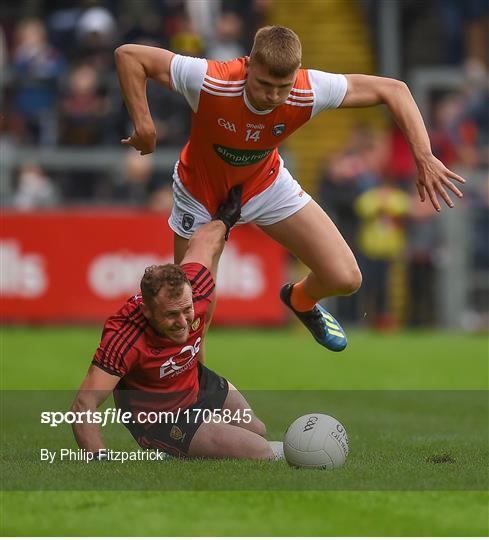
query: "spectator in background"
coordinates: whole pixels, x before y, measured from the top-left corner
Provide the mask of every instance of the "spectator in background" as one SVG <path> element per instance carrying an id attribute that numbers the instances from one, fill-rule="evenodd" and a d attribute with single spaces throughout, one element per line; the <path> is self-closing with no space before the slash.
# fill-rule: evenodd
<path id="1" fill-rule="evenodd" d="M 470 166 L 475 169 L 487 168 L 489 164 L 489 89 L 488 68 L 476 59 L 466 63 L 465 68 L 467 83 L 463 90 L 464 98 L 463 111 L 458 120 L 455 141 L 459 149 L 459 155 L 463 164 Z"/>
<path id="2" fill-rule="evenodd" d="M 444 33 L 444 40 L 445 62 L 455 65 L 463 63 L 467 59 L 476 59 L 487 64 L 488 58 L 487 27 L 489 20 L 489 3 L 485 0 L 441 0 L 438 4 L 439 15 L 442 23 L 441 27 Z"/>
<path id="3" fill-rule="evenodd" d="M 31 164 L 27 164 L 22 166 L 19 172 L 17 189 L 13 196 L 13 206 L 18 209 L 26 211 L 41 208 L 49 208 L 57 205 L 59 201 L 58 194 L 51 180 L 46 174 L 38 165 Z"/>
<path id="4" fill-rule="evenodd" d="M 170 213 L 173 205 L 173 193 L 170 181 L 165 183 L 161 184 L 153 191 L 150 194 L 147 205 L 149 209 L 153 211 L 164 212 Z"/>
<path id="5" fill-rule="evenodd" d="M 96 70 L 90 65 L 81 65 L 74 68 L 69 77 L 66 90 L 61 99 L 59 114 L 60 145 L 84 147 L 94 147 L 103 143 L 108 139 L 115 138 L 111 134 L 112 120 L 109 108 L 109 101 L 102 95 L 99 85 L 99 76 Z M 100 201 L 104 199 L 110 191 L 110 184 L 108 175 L 98 169 L 86 168 L 82 170 L 66 170 L 61 181 L 64 197 L 67 201 L 74 202 Z"/>
<path id="6" fill-rule="evenodd" d="M 163 29 L 163 20 L 152 8 L 150 3 L 141 0 L 137 2 L 127 2 L 127 8 L 120 15 L 121 41 L 124 43 L 143 43 L 149 40 L 155 46 L 164 47 L 167 43 L 167 37 Z"/>
<path id="7" fill-rule="evenodd" d="M 112 198 L 116 203 L 132 206 L 144 206 L 156 211 L 171 210 L 172 199 L 171 196 L 171 187 L 169 182 L 165 182 L 160 175 L 156 174 L 152 156 L 142 156 L 137 152 L 130 149 L 126 154 L 123 166 L 123 172 L 121 180 L 113 189 Z"/>
<path id="8" fill-rule="evenodd" d="M 489 88 L 484 75 L 484 84 L 474 86 L 470 85 L 458 90 L 449 92 L 433 103 L 432 124 L 430 132 L 434 154 L 440 159 L 445 159 L 449 167 L 451 164 L 470 169 L 476 169 L 488 166 L 489 130 Z"/>
<path id="9" fill-rule="evenodd" d="M 384 172 L 387 151 L 385 137 L 380 133 L 376 133 L 368 126 L 361 125 L 356 127 L 344 149 L 335 153 L 323 171 L 319 184 L 319 199 L 322 206 L 334 220 L 352 249 L 356 247 L 356 237 L 358 225 L 358 217 L 353 207 L 353 203 L 362 192 L 375 186 Z"/>
<path id="10" fill-rule="evenodd" d="M 432 143 L 433 152 L 440 160 L 444 160 L 449 167 L 458 162 L 458 150 L 456 146 L 456 139 L 454 135 L 456 121 L 460 116 L 464 106 L 462 96 L 456 92 L 452 92 L 446 94 L 442 97 L 434 102 L 432 106 L 431 123 L 429 131 L 430 139 Z"/>
<path id="11" fill-rule="evenodd" d="M 354 204 L 355 210 L 360 220 L 360 227 L 358 237 L 359 253 L 359 261 L 367 286 L 360 290 L 362 309 L 374 326 L 379 329 L 391 329 L 397 324 L 389 310 L 389 270 L 392 262 L 398 260 L 404 253 L 406 241 L 405 219 L 409 209 L 409 197 L 405 192 L 395 186 L 389 181 L 382 179 L 378 186 L 366 191 L 358 197 Z"/>
<path id="12" fill-rule="evenodd" d="M 90 65 L 99 73 L 104 73 L 108 70 L 113 69 L 113 51 L 116 44 L 116 22 L 114 16 L 104 7 L 99 6 L 95 7 L 91 7 L 81 14 L 76 23 L 77 49 L 77 60 Z"/>
<path id="13" fill-rule="evenodd" d="M 234 12 L 224 12 L 219 15 L 215 24 L 215 33 L 207 47 L 206 57 L 218 61 L 226 61 L 243 56 L 247 53 L 240 41 L 242 34 L 242 21 Z"/>
<path id="14" fill-rule="evenodd" d="M 61 50 L 68 61 L 71 61 L 76 55 L 77 50 L 76 23 L 82 12 L 82 8 L 79 2 L 62 3 L 58 2 L 56 8 L 47 16 L 46 21 L 49 34 L 52 44 L 57 48 Z"/>
<path id="15" fill-rule="evenodd" d="M 431 206 L 420 201 L 417 193 L 412 193 L 410 201 L 410 210 L 408 215 L 407 238 L 408 290 L 408 314 L 407 321 L 410 326 L 419 327 L 428 327 L 435 325 L 436 271 L 437 249 L 440 241 L 438 233 L 437 223 L 435 218 L 436 212 Z"/>
<path id="16" fill-rule="evenodd" d="M 343 151 L 333 155 L 328 165 L 324 170 L 320 179 L 319 192 L 319 200 L 321 205 L 328 213 L 335 223 L 342 231 L 345 239 L 352 249 L 355 243 L 358 220 L 353 208 L 353 201 L 360 195 L 361 183 L 360 177 L 363 173 L 362 164 L 357 155 L 351 154 L 347 151 Z"/>
<path id="17" fill-rule="evenodd" d="M 184 11 L 188 17 L 194 31 L 198 33 L 205 42 L 208 42 L 213 39 L 215 30 L 215 22 L 219 16 L 222 8 L 222 0 L 200 0 L 197 2 L 190 0 L 185 0 L 185 9 Z"/>
<path id="18" fill-rule="evenodd" d="M 353 202 L 360 193 L 360 185 L 359 176 L 362 166 L 357 155 L 342 151 L 333 155 L 324 170 L 320 179 L 318 202 L 342 232 L 344 238 L 354 253 L 356 253 L 356 239 L 358 220 L 353 208 Z M 356 321 L 358 313 L 357 306 L 357 294 L 346 297 L 339 297 L 336 301 L 338 317 L 345 322 L 351 323 Z"/>
<path id="19" fill-rule="evenodd" d="M 416 166 L 408 144 L 405 138 L 397 125 L 392 124 L 389 136 L 388 145 L 388 155 L 385 173 L 402 189 L 409 193 L 413 179 L 416 174 Z M 440 160 L 441 158 L 437 155 Z"/>
<path id="20" fill-rule="evenodd" d="M 122 182 L 115 186 L 113 193 L 113 197 L 114 201 L 120 204 L 135 206 L 143 206 L 147 203 L 150 190 L 150 186 L 154 173 L 154 165 L 152 156 L 142 156 L 131 149 L 126 154 L 123 166 Z"/>
<path id="21" fill-rule="evenodd" d="M 13 103 L 13 128 L 20 141 L 26 143 L 46 145 L 54 145 L 56 141 L 56 120 L 53 112 L 56 108 L 57 86 L 57 80 L 65 69 L 65 63 L 60 53 L 49 44 L 47 39 L 46 30 L 42 21 L 35 19 L 29 19 L 19 23 L 15 31 L 14 46 L 12 62 L 12 83 L 14 96 Z"/>
<path id="22" fill-rule="evenodd" d="M 170 37 L 170 49 L 179 54 L 184 54 L 196 57 L 203 55 L 204 47 L 204 41 L 201 35 L 197 31 L 191 19 L 184 13 L 179 13 L 174 16 L 172 33 Z"/>
<path id="23" fill-rule="evenodd" d="M 61 102 L 60 111 L 60 143 L 67 145 L 95 145 L 103 142 L 105 129 L 107 124 L 108 105 L 104 97 L 100 94 L 99 87 L 98 75 L 94 68 L 88 65 L 82 65 L 72 71 L 69 78 L 66 92 Z"/>
<path id="24" fill-rule="evenodd" d="M 7 64 L 7 54 L 6 39 L 4 30 L 1 25 L 0 28 L 0 68 L 2 71 L 6 68 Z"/>
<path id="25" fill-rule="evenodd" d="M 275 0 L 252 0 L 248 2 L 243 2 L 239 0 L 222 0 L 223 11 L 232 11 L 238 15 L 242 21 L 243 33 L 243 45 L 246 50 L 251 50 L 253 43 L 255 34 L 257 29 L 264 26 L 269 22 L 271 17 L 270 13 L 273 7 Z"/>

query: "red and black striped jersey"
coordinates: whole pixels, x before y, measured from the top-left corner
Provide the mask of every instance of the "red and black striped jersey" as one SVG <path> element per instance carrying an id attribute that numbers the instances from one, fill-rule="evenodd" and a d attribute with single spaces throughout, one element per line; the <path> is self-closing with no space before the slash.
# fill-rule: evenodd
<path id="1" fill-rule="evenodd" d="M 171 393 L 174 397 L 171 408 L 187 407 L 196 401 L 198 390 L 198 381 L 197 356 L 201 346 L 207 313 L 214 294 L 215 283 L 208 269 L 199 263 L 190 263 L 181 265 L 191 283 L 195 314 L 187 342 L 183 344 L 176 344 L 169 339 L 156 333 L 143 315 L 140 306 L 142 299 L 140 294 L 131 297 L 117 313 L 106 320 L 102 334 L 101 342 L 91 363 L 108 373 L 121 377 L 116 390 L 130 390 L 134 392 L 166 394 Z M 163 407 L 168 410 L 168 406 Z"/>

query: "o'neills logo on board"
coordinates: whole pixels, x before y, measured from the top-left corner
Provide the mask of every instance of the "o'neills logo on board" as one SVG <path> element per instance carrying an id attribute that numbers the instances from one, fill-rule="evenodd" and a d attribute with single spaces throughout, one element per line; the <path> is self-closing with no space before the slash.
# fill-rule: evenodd
<path id="1" fill-rule="evenodd" d="M 269 155 L 274 149 L 256 150 L 248 150 L 229 148 L 218 144 L 214 144 L 213 147 L 216 153 L 227 163 L 233 166 L 247 166 L 255 164 L 259 162 Z"/>

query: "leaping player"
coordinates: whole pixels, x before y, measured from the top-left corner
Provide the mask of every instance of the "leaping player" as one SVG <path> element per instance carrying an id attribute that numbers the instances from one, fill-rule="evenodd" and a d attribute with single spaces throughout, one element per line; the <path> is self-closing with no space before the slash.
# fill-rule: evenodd
<path id="1" fill-rule="evenodd" d="M 146 79 L 152 79 L 183 95 L 192 109 L 192 124 L 190 137 L 175 167 L 173 188 L 174 204 L 169 224 L 174 232 L 174 255 L 176 264 L 182 262 L 188 247 L 188 240 L 195 231 L 209 220 L 232 186 L 243 184 L 242 222 L 253 222 L 301 260 L 311 271 L 298 283 L 284 285 L 280 292 L 281 299 L 305 325 L 320 344 L 333 351 L 342 351 L 347 345 L 346 334 L 334 317 L 317 302 L 326 297 L 353 294 L 361 285 L 361 274 L 351 250 L 329 217 L 301 187 L 284 166 L 276 148 L 297 129 L 322 111 L 333 108 L 362 107 L 385 104 L 407 139 L 417 165 L 418 175 L 416 183 L 421 200 L 428 196 L 435 209 L 440 212 L 439 196 L 450 207 L 454 207 L 447 190 L 459 197 L 463 195 L 453 182 L 465 183 L 463 178 L 446 168 L 432 153 L 429 138 L 418 108 L 406 84 L 397 80 L 359 74 L 333 74 L 301 67 L 301 43 L 294 31 L 280 26 L 268 26 L 257 31 L 250 56 L 222 62 L 178 55 L 165 49 L 127 44 L 116 49 L 115 56 L 121 89 L 134 127 L 132 135 L 120 142 L 134 147 L 143 155 L 155 151 L 156 133 L 146 97 Z"/>

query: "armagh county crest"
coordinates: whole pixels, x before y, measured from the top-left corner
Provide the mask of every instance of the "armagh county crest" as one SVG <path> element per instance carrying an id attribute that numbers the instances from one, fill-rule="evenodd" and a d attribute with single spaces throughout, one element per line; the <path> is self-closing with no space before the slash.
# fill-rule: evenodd
<path id="1" fill-rule="evenodd" d="M 286 128 L 286 125 L 283 123 L 279 124 L 277 124 L 273 126 L 272 130 L 272 134 L 277 137 L 283 134 Z"/>
<path id="2" fill-rule="evenodd" d="M 196 218 L 192 215 L 187 213 L 184 213 L 182 219 L 182 226 L 185 231 L 189 231 L 193 227 L 195 219 Z"/>

